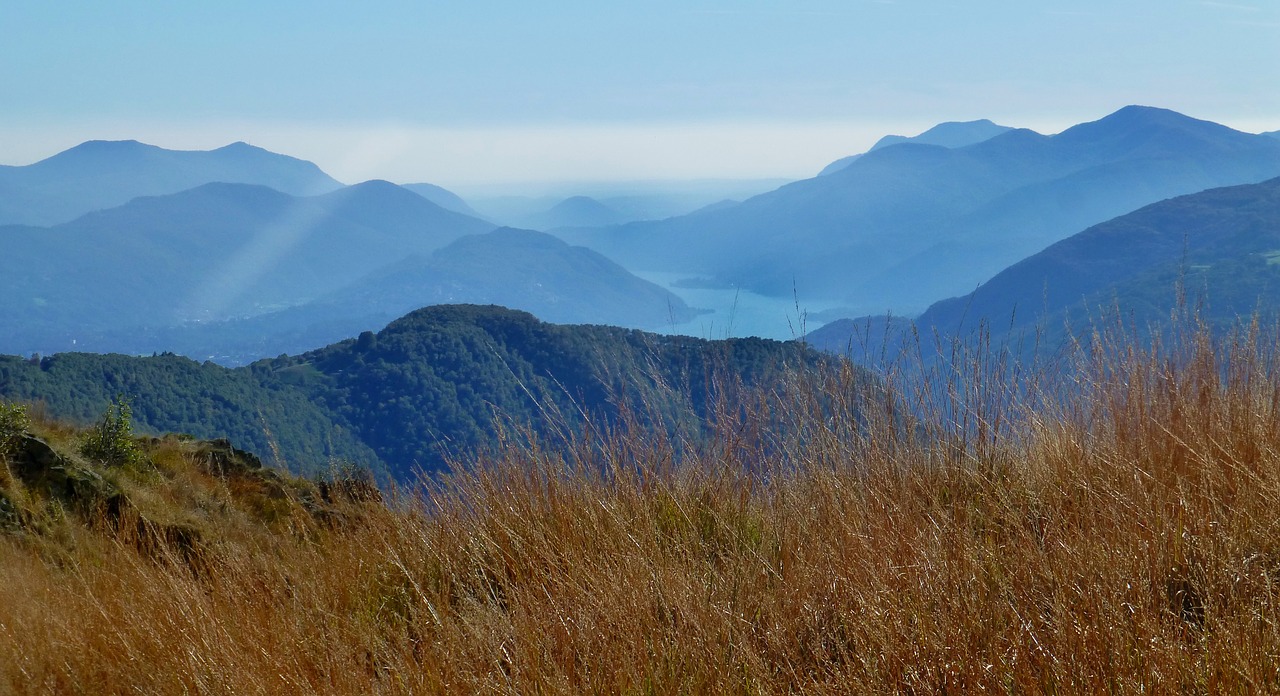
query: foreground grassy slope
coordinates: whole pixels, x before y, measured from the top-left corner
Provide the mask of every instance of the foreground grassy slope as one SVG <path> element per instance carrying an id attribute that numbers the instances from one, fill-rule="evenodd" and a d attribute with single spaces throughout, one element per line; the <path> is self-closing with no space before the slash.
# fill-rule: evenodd
<path id="1" fill-rule="evenodd" d="M 19 692 L 460 693 L 1050 692 L 1257 692 L 1280 691 L 1280 363 L 1274 333 L 1215 344 L 1201 331 L 1144 351 L 1099 337 L 1066 372 L 1017 372 L 987 355 L 974 354 L 955 372 L 906 383 L 889 374 L 890 397 L 850 404 L 852 377 L 796 372 L 785 387 L 767 391 L 724 389 L 712 440 L 691 443 L 628 427 L 577 435 L 561 454 L 542 448 L 536 439 L 512 438 L 500 459 L 483 459 L 386 507 L 347 498 L 338 522 L 316 522 L 302 493 L 288 493 L 274 522 L 212 517 L 197 563 L 183 561 L 164 538 L 149 551 L 69 515 L 51 532 L 19 527 L 0 538 L 0 582 L 9 590 L 0 615 L 0 690 Z M 206 480 L 209 490 L 236 490 L 236 484 Z M 179 455 L 175 470 L 199 465 Z"/>

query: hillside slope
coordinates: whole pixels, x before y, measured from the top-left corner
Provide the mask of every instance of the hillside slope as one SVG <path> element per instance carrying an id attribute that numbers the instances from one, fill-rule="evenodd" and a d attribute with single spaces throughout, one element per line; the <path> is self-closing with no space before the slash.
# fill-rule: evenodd
<path id="1" fill-rule="evenodd" d="M 528 314 L 499 307 L 435 306 L 411 313 L 381 330 L 297 356 L 282 356 L 233 370 L 174 356 L 134 357 L 68 353 L 37 360 L 0 356 L 0 398 L 42 402 L 52 415 L 88 423 L 119 393 L 131 399 L 138 425 L 150 432 L 180 431 L 207 438 L 230 437 L 270 463 L 306 472 L 327 468 L 333 459 L 386 468 L 397 480 L 409 480 L 415 469 L 438 470 L 452 454 L 477 451 L 498 444 L 495 418 L 554 432 L 581 422 L 582 413 L 596 414 L 608 421 L 631 408 L 655 427 L 698 429 L 714 389 L 713 377 L 757 383 L 776 378 L 787 365 L 820 363 L 820 357 L 796 345 L 758 339 L 709 341 L 600 326 L 563 326 L 540 322 Z"/>
<path id="2" fill-rule="evenodd" d="M 426 257 L 416 255 L 377 270 L 347 286 L 301 305 L 249 318 L 130 332 L 114 332 L 96 337 L 99 344 L 125 353 L 145 353 L 157 345 L 185 355 L 205 358 L 233 367 L 284 353 L 295 354 L 320 347 L 371 328 L 381 327 L 413 309 L 442 304 L 492 304 L 530 313 L 547 322 L 566 324 L 596 324 L 656 330 L 693 318 L 699 313 L 671 292 L 634 275 L 600 255 L 583 247 L 574 247 L 540 232 L 502 228 L 493 232 L 463 237 Z"/>
<path id="3" fill-rule="evenodd" d="M 679 297 L 655 284 L 639 278 L 599 254 L 583 247 L 572 247 L 554 237 L 537 231 L 502 228 L 488 233 L 461 238 L 427 256 L 414 256 L 386 267 L 312 303 L 287 310 L 265 320 L 318 323 L 334 317 L 381 317 L 380 325 L 415 308 L 438 304 L 492 304 L 528 312 L 547 322 L 567 324 L 597 324 L 654 329 L 689 320 L 696 315 Z"/>
<path id="4" fill-rule="evenodd" d="M 872 399 L 852 399 L 848 379 L 821 380 L 797 371 L 783 387 L 733 394 L 706 439 L 673 440 L 653 426 L 593 428 L 568 450 L 511 439 L 494 458 L 473 454 L 449 476 L 402 488 L 384 504 L 366 479 L 344 474 L 316 481 L 285 476 L 225 442 L 138 438 L 110 429 L 104 454 L 94 433 L 0 407 L 0 692 L 8 694 L 114 693 L 429 694 L 636 694 L 1267 693 L 1276 682 L 1275 652 L 1280 643 L 1280 358 L 1274 326 L 1255 342 L 1215 341 L 1190 328 L 1182 341 L 1150 351 L 1110 340 L 1080 357 L 1084 372 L 1010 375 L 989 355 L 923 382 L 894 380 Z M 936 395 L 938 408 L 898 409 Z"/>
<path id="5" fill-rule="evenodd" d="M 998 337 L 1040 328 L 1041 340 L 1054 347 L 1070 331 L 1087 331 L 1088 321 L 1117 309 L 1132 324 L 1157 330 L 1169 325 L 1170 313 L 1181 300 L 1200 313 L 1202 320 L 1220 330 L 1255 312 L 1272 315 L 1280 303 L 1280 177 L 1262 183 L 1213 189 L 1156 203 L 1077 233 L 1001 271 L 968 295 L 937 302 L 917 318 L 916 325 L 924 335 L 965 336 L 983 324 Z M 810 334 L 813 345 L 840 351 L 847 347 L 851 335 L 867 332 L 868 319 L 837 321 Z"/>
<path id="6" fill-rule="evenodd" d="M 265 187 L 236 184 L 209 184 L 173 195 L 137 199 L 121 207 L 89 214 L 72 222 L 50 228 L 0 227 L 5 253 L 0 258 L 0 324 L 16 328 L 0 337 L 0 352 L 21 353 L 102 349 L 89 343 L 96 334 L 260 314 L 310 300 L 337 289 L 412 253 L 430 253 L 462 236 L 493 229 L 488 223 L 447 211 L 410 192 L 385 182 L 372 181 L 319 196 L 293 197 Z"/>
<path id="7" fill-rule="evenodd" d="M 412 191 L 441 207 L 451 211 L 472 217 L 479 218 L 484 217 L 472 208 L 467 202 L 456 194 L 440 186 L 428 183 L 414 183 L 410 184 L 401 184 L 402 188 Z"/>

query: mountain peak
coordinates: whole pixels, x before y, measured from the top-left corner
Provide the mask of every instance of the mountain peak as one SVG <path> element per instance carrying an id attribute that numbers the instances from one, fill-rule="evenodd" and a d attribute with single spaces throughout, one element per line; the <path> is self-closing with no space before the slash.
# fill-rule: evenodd
<path id="1" fill-rule="evenodd" d="M 1190 153 L 1256 152 L 1260 147 L 1265 151 L 1266 139 L 1256 135 L 1244 133 L 1220 124 L 1190 117 L 1168 109 L 1131 104 L 1096 121 L 1074 126 L 1053 137 L 1055 144 L 1075 151 L 1090 152 L 1108 161 L 1121 157 L 1135 156 L 1156 157 L 1186 156 Z M 1271 155 L 1280 154 L 1280 148 L 1275 148 L 1276 152 Z"/>
<path id="2" fill-rule="evenodd" d="M 347 188 L 351 190 L 363 190 L 367 191 L 384 190 L 403 190 L 400 186 L 384 179 L 370 179 L 353 185 Z"/>
<path id="3" fill-rule="evenodd" d="M 143 144 L 133 139 L 124 139 L 124 141 L 104 141 L 104 139 L 92 139 L 92 141 L 84 141 L 71 150 L 79 150 L 79 148 L 111 147 L 128 146 L 136 147 Z"/>
<path id="4" fill-rule="evenodd" d="M 1171 115 L 1183 118 L 1189 118 L 1177 112 L 1167 108 L 1136 104 L 1131 104 L 1120 108 L 1107 117 L 1131 116 L 1146 115 L 1144 116 L 1161 115 Z"/>
<path id="5" fill-rule="evenodd" d="M 1138 105 L 1128 105 L 1100 119 L 1097 123 L 1140 124 L 1208 123 L 1166 108 Z"/>
<path id="6" fill-rule="evenodd" d="M 481 227 L 487 232 L 494 225 L 445 208 L 404 187 L 382 179 L 373 179 L 320 195 L 318 199 L 332 202 L 342 210 L 357 210 L 370 219 L 380 220 L 384 224 L 428 224 L 462 224 Z"/>
<path id="7" fill-rule="evenodd" d="M 424 202 L 435 208 L 440 207 L 415 193 L 399 185 L 383 179 L 371 179 L 325 194 L 327 196 L 342 199 L 377 200 L 402 200 L 415 205 Z"/>
<path id="8" fill-rule="evenodd" d="M 237 141 L 216 149 L 214 152 L 270 152 L 262 148 L 255 146 L 243 141 Z"/>
<path id="9" fill-rule="evenodd" d="M 43 160 L 42 162 L 86 156 L 118 156 L 142 152 L 159 151 L 163 149 L 131 139 L 126 140 L 88 140 Z"/>
<path id="10" fill-rule="evenodd" d="M 1009 127 L 996 124 L 988 119 L 969 121 L 954 121 L 942 122 L 915 136 L 888 135 L 883 137 L 872 146 L 871 151 L 893 145 L 909 142 L 955 148 L 962 147 L 981 142 L 1013 129 Z"/>
<path id="11" fill-rule="evenodd" d="M 553 213 L 568 213 L 579 214 L 584 213 L 617 215 L 615 211 L 594 198 L 582 195 L 576 195 L 565 199 L 555 205 L 549 211 Z"/>
<path id="12" fill-rule="evenodd" d="M 1128 105 L 1098 120 L 1077 125 L 1062 132 L 1059 137 L 1087 136 L 1095 137 L 1101 134 L 1120 134 L 1156 130 L 1184 130 L 1223 133 L 1232 133 L 1236 131 L 1220 124 L 1193 118 L 1169 109 L 1138 105 Z"/>
<path id="13" fill-rule="evenodd" d="M 68 151 L 81 150 L 122 149 L 141 147 L 154 147 L 156 146 L 147 145 L 135 139 L 115 140 L 94 139 L 86 141 L 69 149 Z"/>
<path id="14" fill-rule="evenodd" d="M 972 121 L 952 121 L 940 123 L 915 136 L 888 135 L 881 138 L 869 149 L 868 153 L 883 149 L 892 145 L 913 144 L 932 145 L 952 149 L 984 142 L 1015 129 L 997 124 L 988 119 L 980 119 Z M 829 175 L 846 168 L 863 155 L 852 155 L 832 162 L 820 172 L 819 176 Z"/>

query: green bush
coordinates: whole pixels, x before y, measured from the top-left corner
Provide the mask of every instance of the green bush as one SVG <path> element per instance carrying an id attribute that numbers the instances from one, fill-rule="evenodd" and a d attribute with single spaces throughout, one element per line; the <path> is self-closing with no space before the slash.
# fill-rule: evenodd
<path id="1" fill-rule="evenodd" d="M 142 453 L 133 437 L 131 419 L 132 413 L 129 401 L 124 396 L 119 396 L 108 407 L 101 421 L 88 432 L 80 447 L 80 453 L 86 457 L 108 465 L 119 466 L 136 464 L 142 461 L 143 457 Z"/>
<path id="2" fill-rule="evenodd" d="M 20 405 L 7 403 L 0 403 L 0 457 L 5 457 L 12 453 L 22 435 L 26 433 L 30 423 L 29 417 L 26 408 Z"/>

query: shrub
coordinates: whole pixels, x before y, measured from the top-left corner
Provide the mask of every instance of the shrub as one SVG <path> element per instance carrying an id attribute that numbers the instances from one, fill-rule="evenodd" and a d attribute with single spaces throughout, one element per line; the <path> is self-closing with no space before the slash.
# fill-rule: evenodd
<path id="1" fill-rule="evenodd" d="M 25 434 L 30 425 L 30 421 L 26 407 L 16 404 L 0 403 L 0 457 L 8 456 L 16 446 L 21 436 Z"/>
<path id="2" fill-rule="evenodd" d="M 139 463 L 144 456 L 133 438 L 131 419 L 131 405 L 125 396 L 119 396 L 107 408 L 101 421 L 87 433 L 86 438 L 80 446 L 80 453 L 86 457 L 113 466 L 121 466 Z"/>

